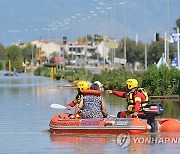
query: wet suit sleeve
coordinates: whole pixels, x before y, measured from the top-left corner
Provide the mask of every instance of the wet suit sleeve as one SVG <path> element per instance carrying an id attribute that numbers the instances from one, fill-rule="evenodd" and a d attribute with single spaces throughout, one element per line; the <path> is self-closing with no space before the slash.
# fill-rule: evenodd
<path id="1" fill-rule="evenodd" d="M 119 97 L 126 98 L 126 92 L 118 91 L 113 91 L 113 94 Z"/>
<path id="2" fill-rule="evenodd" d="M 145 97 L 142 93 L 136 92 L 138 93 L 134 96 L 135 104 L 134 112 L 139 112 L 141 104 L 141 101 L 142 103 L 144 99 L 145 101 Z"/>
<path id="3" fill-rule="evenodd" d="M 140 102 L 142 101 L 135 101 L 135 107 L 134 112 L 139 112 L 140 108 Z"/>
<path id="4" fill-rule="evenodd" d="M 78 95 L 74 98 L 75 99 L 68 104 L 69 105 L 72 107 L 74 107 L 78 102 L 78 98 L 77 100 L 78 96 Z"/>
<path id="5" fill-rule="evenodd" d="M 77 104 L 73 101 L 72 101 L 67 105 L 71 105 L 69 106 L 73 107 Z"/>

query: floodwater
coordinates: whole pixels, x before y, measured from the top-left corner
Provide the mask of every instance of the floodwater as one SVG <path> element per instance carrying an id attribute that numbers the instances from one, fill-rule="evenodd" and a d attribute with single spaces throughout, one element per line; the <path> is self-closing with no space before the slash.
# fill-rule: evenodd
<path id="1" fill-rule="evenodd" d="M 73 134 L 65 135 L 53 135 L 48 132 L 49 126 L 49 122 L 53 115 L 59 112 L 67 113 L 73 113 L 73 110 L 71 111 L 50 108 L 50 104 L 57 103 L 65 105 L 75 97 L 76 93 L 75 89 L 62 88 L 63 85 L 69 85 L 68 81 L 52 81 L 48 78 L 44 77 L 38 77 L 30 75 L 18 74 L 18 76 L 6 77 L 2 75 L 6 72 L 0 71 L 0 143 L 0 153 L 4 154 L 15 153 L 19 154 L 30 153 L 35 154 L 40 153 L 44 154 L 75 153 L 79 154 L 90 153 L 106 154 L 111 153 L 144 153 L 142 154 L 151 153 L 179 153 L 180 147 L 180 143 L 171 142 L 171 138 L 180 138 L 180 134 L 152 134 L 156 136 L 170 139 L 166 142 L 148 143 L 142 142 L 146 135 L 135 136 L 131 136 L 131 140 L 130 144 L 123 148 L 118 141 L 118 137 L 115 135 L 71 135 Z M 115 115 L 119 111 L 125 109 L 126 105 L 124 100 L 112 95 L 103 94 L 106 103 L 107 109 L 110 115 Z M 180 118 L 179 102 L 172 102 L 170 103 L 165 103 L 165 116 L 170 117 L 171 113 L 173 118 Z M 135 137 L 139 137 L 138 141 Z"/>

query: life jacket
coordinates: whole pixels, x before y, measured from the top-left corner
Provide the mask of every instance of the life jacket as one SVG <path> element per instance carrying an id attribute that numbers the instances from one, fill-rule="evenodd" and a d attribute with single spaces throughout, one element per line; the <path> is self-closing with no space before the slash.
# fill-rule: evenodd
<path id="1" fill-rule="evenodd" d="M 74 99 L 73 101 L 76 105 L 80 103 L 80 102 L 83 98 L 83 94 L 78 94 Z"/>
<path id="2" fill-rule="evenodd" d="M 96 95 L 100 96 L 101 94 L 102 93 L 98 90 L 94 90 L 88 89 L 86 90 L 84 90 L 83 93 L 84 97 L 86 95 Z"/>
<path id="3" fill-rule="evenodd" d="M 102 103 L 101 92 L 97 90 L 86 90 L 84 91 L 83 92 L 84 96 L 83 101 L 82 116 L 82 118 L 103 118 L 102 109 Z"/>
<path id="4" fill-rule="evenodd" d="M 133 112 L 133 110 L 135 107 L 135 98 L 134 97 L 137 93 L 137 91 L 141 93 L 145 96 L 145 101 L 142 102 L 142 100 L 140 106 L 140 111 L 143 111 L 145 106 L 148 104 L 149 100 L 148 95 L 145 89 L 143 88 L 138 88 L 136 91 L 132 92 L 131 91 L 126 94 L 126 99 L 128 103 L 127 110 L 131 112 Z"/>
<path id="5" fill-rule="evenodd" d="M 149 98 L 147 92 L 144 88 L 138 88 L 138 90 L 141 94 L 142 92 L 145 97 L 145 101 L 142 103 L 148 103 L 149 102 Z"/>

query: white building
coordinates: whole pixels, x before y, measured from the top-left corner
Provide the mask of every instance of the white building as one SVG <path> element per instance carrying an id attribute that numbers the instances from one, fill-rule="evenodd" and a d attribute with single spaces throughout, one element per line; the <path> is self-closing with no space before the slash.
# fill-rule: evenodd
<path id="1" fill-rule="evenodd" d="M 101 57 L 104 57 L 107 61 L 109 57 L 109 55 L 110 47 L 109 49 L 106 45 L 106 43 L 107 42 L 104 41 L 100 42 L 101 43 L 97 46 L 97 50 Z"/>
<path id="2" fill-rule="evenodd" d="M 68 55 L 73 55 L 78 57 L 85 56 L 89 57 L 90 56 L 94 53 L 99 53 L 101 57 L 107 60 L 109 59 L 109 53 L 110 49 L 107 45 L 107 42 L 103 41 L 99 43 L 90 42 L 86 44 L 87 43 L 76 43 L 78 42 L 73 43 L 69 42 L 65 45 L 61 43 L 57 43 L 52 41 L 42 40 L 35 40 L 30 43 L 36 46 L 36 48 L 40 48 L 40 52 L 41 51 L 43 55 L 45 55 L 47 59 L 51 58 L 51 56 L 53 53 L 57 53 L 58 55 L 62 55 L 64 54 L 64 50 Z"/>
<path id="3" fill-rule="evenodd" d="M 30 43 L 36 46 L 36 48 L 40 48 L 41 51 L 45 53 L 43 54 L 45 54 L 47 58 L 51 57 L 51 54 L 55 52 L 61 54 L 62 54 L 62 53 L 64 46 L 63 44 L 58 44 L 54 42 L 43 40 L 37 40 L 33 41 Z"/>

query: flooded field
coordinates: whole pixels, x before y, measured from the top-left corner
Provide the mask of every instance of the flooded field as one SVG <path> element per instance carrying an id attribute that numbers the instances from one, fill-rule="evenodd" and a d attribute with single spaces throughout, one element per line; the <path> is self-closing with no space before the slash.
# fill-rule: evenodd
<path id="1" fill-rule="evenodd" d="M 114 135 L 75 135 L 71 134 L 65 135 L 53 135 L 48 132 L 49 126 L 49 122 L 53 115 L 59 112 L 67 113 L 73 113 L 74 110 L 70 111 L 50 108 L 50 105 L 54 103 L 65 105 L 71 101 L 76 96 L 76 90 L 68 88 L 61 88 L 61 86 L 70 84 L 66 81 L 52 81 L 48 78 L 21 74 L 11 77 L 3 76 L 4 72 L 0 72 L 0 99 L 1 97 L 0 106 L 0 146 L 1 148 L 0 153 L 4 154 L 7 153 L 69 153 L 96 153 L 100 154 L 117 153 L 179 153 L 180 147 L 180 140 L 179 143 L 172 142 L 172 139 L 180 138 L 180 134 L 176 133 L 154 134 L 150 136 L 145 135 L 139 136 L 130 136 L 130 142 L 126 147 L 122 147 L 118 141 L 118 136 Z M 126 109 L 126 102 L 122 99 L 111 95 L 103 94 L 109 114 L 116 115 L 118 111 Z M 162 117 L 169 117 L 180 118 L 180 102 L 163 102 L 165 110 L 165 115 Z M 168 140 L 167 142 L 152 142 L 148 143 L 143 140 L 148 137 L 160 138 Z"/>

